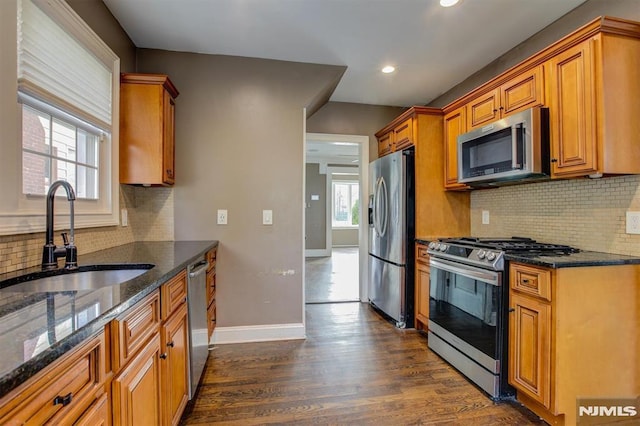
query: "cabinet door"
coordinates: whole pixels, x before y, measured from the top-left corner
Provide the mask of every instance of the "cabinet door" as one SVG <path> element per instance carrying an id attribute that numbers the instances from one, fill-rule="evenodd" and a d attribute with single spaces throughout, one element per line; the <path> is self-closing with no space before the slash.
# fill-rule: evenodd
<path id="1" fill-rule="evenodd" d="M 502 117 L 530 108 L 543 105 L 544 101 L 543 66 L 539 66 L 520 75 L 512 79 L 507 83 L 502 86 L 500 91 L 501 97 L 500 108 Z"/>
<path id="2" fill-rule="evenodd" d="M 464 106 L 447 114 L 444 118 L 444 137 L 445 185 L 445 189 L 467 189 L 466 185 L 458 183 L 457 156 L 457 139 L 460 134 L 464 133 L 466 129 L 465 112 Z"/>
<path id="3" fill-rule="evenodd" d="M 550 370 L 551 356 L 551 305 L 532 297 L 524 296 L 512 291 L 509 327 L 509 383 L 519 391 L 550 409 L 551 374 Z"/>
<path id="4" fill-rule="evenodd" d="M 175 180 L 175 154 L 175 102 L 169 93 L 165 91 L 163 95 L 163 123 L 164 127 L 163 132 L 163 182 L 167 184 L 174 184 Z"/>
<path id="5" fill-rule="evenodd" d="M 556 56 L 548 62 L 549 76 L 550 136 L 551 137 L 552 175 L 559 177 L 578 176 L 590 174 L 597 171 L 594 74 L 593 40 L 588 40 Z"/>
<path id="6" fill-rule="evenodd" d="M 113 425 L 147 426 L 155 426 L 159 425 L 162 417 L 161 412 L 161 404 L 160 363 L 161 347 L 160 336 L 156 333 L 144 348 L 136 355 L 122 372 L 112 382 L 113 410 Z"/>
<path id="7" fill-rule="evenodd" d="M 425 265 L 419 262 L 416 262 L 415 277 L 415 287 L 416 285 L 415 294 L 416 299 L 415 306 L 416 312 L 415 316 L 417 321 L 423 325 L 419 328 L 416 322 L 416 328 L 427 329 L 429 314 L 429 293 L 430 269 L 428 265 Z"/>
<path id="8" fill-rule="evenodd" d="M 413 124 L 413 118 L 409 118 L 404 121 L 394 128 L 393 132 L 394 136 L 393 138 L 394 142 L 394 151 L 403 149 L 410 146 L 414 145 Z"/>
<path id="9" fill-rule="evenodd" d="M 162 347 L 164 352 L 161 356 L 162 395 L 163 407 L 165 411 L 165 425 L 177 425 L 188 400 L 188 339 L 187 316 L 187 305 L 183 304 L 170 318 L 162 328 Z"/>
<path id="10" fill-rule="evenodd" d="M 393 132 L 389 132 L 382 136 L 378 140 L 378 157 L 381 157 L 390 153 L 393 151 Z"/>
<path id="11" fill-rule="evenodd" d="M 470 130 L 476 127 L 498 120 L 500 116 L 500 101 L 499 90 L 496 89 L 475 99 L 467 104 L 467 130 Z"/>

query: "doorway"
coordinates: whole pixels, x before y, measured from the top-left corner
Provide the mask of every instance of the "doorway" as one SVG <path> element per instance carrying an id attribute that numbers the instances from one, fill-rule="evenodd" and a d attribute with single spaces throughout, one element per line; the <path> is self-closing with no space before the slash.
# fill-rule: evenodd
<path id="1" fill-rule="evenodd" d="M 368 225 L 367 205 L 369 136 L 306 133 L 305 145 L 305 303 L 327 303 L 368 300 L 367 287 Z"/>

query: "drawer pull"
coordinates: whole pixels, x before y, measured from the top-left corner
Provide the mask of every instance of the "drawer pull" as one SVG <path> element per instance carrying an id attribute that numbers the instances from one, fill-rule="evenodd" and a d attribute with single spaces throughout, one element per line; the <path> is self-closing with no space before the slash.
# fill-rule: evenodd
<path id="1" fill-rule="evenodd" d="M 70 393 L 65 396 L 56 396 L 53 401 L 53 405 L 56 405 L 61 404 L 62 406 L 66 406 L 72 402 L 72 393 Z"/>
<path id="2" fill-rule="evenodd" d="M 174 342 L 172 341 L 168 343 L 167 342 L 167 346 L 173 348 L 174 346 Z"/>
<path id="3" fill-rule="evenodd" d="M 528 279 L 522 279 L 522 283 L 526 284 L 530 282 L 530 280 Z"/>
<path id="4" fill-rule="evenodd" d="M 508 312 L 510 313 L 515 312 L 515 308 L 509 308 Z"/>
<path id="5" fill-rule="evenodd" d="M 162 359 L 167 359 L 168 355 L 167 353 L 163 353 L 158 356 Z"/>

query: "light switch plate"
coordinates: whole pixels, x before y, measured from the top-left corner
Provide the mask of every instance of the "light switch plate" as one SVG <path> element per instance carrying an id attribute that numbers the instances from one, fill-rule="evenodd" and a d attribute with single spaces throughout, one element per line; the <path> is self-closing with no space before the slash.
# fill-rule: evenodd
<path id="1" fill-rule="evenodd" d="M 262 211 L 263 215 L 263 225 L 272 225 L 273 223 L 273 214 L 272 210 L 264 210 Z"/>
<path id="2" fill-rule="evenodd" d="M 228 216 L 227 211 L 226 209 L 221 209 L 217 210 L 217 224 L 220 225 L 226 225 Z"/>

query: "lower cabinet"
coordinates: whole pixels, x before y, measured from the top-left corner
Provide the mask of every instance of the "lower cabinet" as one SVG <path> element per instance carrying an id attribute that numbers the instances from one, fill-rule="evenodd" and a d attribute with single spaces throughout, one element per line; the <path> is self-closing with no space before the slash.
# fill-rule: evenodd
<path id="1" fill-rule="evenodd" d="M 416 243 L 415 272 L 415 325 L 417 329 L 427 330 L 429 317 L 429 289 L 430 277 L 429 256 L 427 253 L 427 245 Z"/>
<path id="2" fill-rule="evenodd" d="M 96 402 L 104 396 L 105 370 L 105 337 L 103 332 L 61 358 L 30 379 L 13 392 L 0 400 L 0 424 L 28 424 L 32 425 L 49 424 L 72 424 L 90 414 L 97 423 L 108 421 L 108 418 L 92 412 Z"/>
<path id="3" fill-rule="evenodd" d="M 164 424 L 171 425 L 177 425 L 187 403 L 189 395 L 188 382 L 189 367 L 188 348 L 188 324 L 187 307 L 186 303 L 173 313 L 162 327 L 162 346 L 164 353 L 160 355 L 162 386 L 162 401 L 164 412 Z"/>
<path id="4" fill-rule="evenodd" d="M 113 380 L 112 385 L 113 425 L 157 426 L 161 424 L 162 415 L 161 408 L 161 389 L 160 368 L 161 344 L 159 334 L 155 334 L 144 347 Z"/>
<path id="5" fill-rule="evenodd" d="M 640 285 L 640 265 L 593 266 L 587 267 L 547 268 L 511 262 L 509 276 L 509 383 L 517 390 L 517 399 L 551 425 L 573 425 L 577 423 L 578 406 L 581 399 L 626 398 L 633 400 L 640 394 L 640 371 L 638 365 L 637 341 L 640 334 L 640 317 L 638 313 L 638 289 Z"/>
<path id="6" fill-rule="evenodd" d="M 110 408 L 107 395 L 103 395 L 100 399 L 95 402 L 82 416 L 74 425 L 77 426 L 106 426 L 110 425 L 109 420 L 110 416 Z"/>

